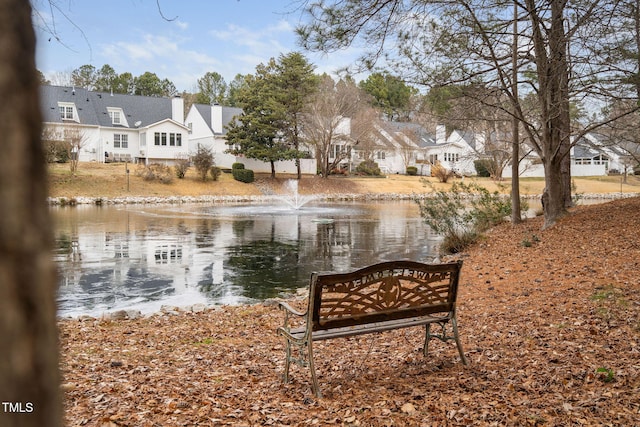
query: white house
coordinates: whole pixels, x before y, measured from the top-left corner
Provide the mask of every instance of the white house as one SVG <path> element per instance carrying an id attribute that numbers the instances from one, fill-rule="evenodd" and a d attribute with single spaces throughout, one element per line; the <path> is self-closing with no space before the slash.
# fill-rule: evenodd
<path id="1" fill-rule="evenodd" d="M 138 163 L 160 163 L 171 164 L 178 158 L 188 156 L 188 129 L 184 124 L 184 104 L 182 99 L 178 97 L 173 98 L 151 97 L 95 92 L 80 88 L 56 86 L 41 86 L 41 107 L 43 118 L 43 125 L 48 134 L 59 140 L 65 139 L 65 131 L 73 130 L 79 137 L 78 160 L 103 162 L 118 161 L 128 161 Z"/>
<path id="2" fill-rule="evenodd" d="M 613 145 L 602 135 L 590 133 L 575 142 L 570 151 L 571 161 L 571 176 L 603 176 L 613 172 L 624 173 L 625 169 L 624 163 L 625 153 L 622 149 Z M 525 177 L 544 177 L 544 169 L 540 159 L 534 151 L 520 163 L 520 176 Z M 510 166 L 503 171 L 503 177 L 511 177 L 511 171 Z"/>
<path id="3" fill-rule="evenodd" d="M 238 116 L 242 115 L 242 109 L 217 105 L 194 104 L 190 109 L 185 121 L 190 131 L 189 148 L 191 152 L 196 152 L 199 145 L 211 149 L 217 166 L 229 169 L 235 162 L 243 163 L 247 169 L 251 169 L 255 172 L 270 173 L 271 169 L 270 163 L 225 153 L 229 147 L 226 143 L 226 126 Z M 297 168 L 294 160 L 275 162 L 276 173 L 297 173 Z M 301 159 L 301 169 L 303 174 L 316 174 L 316 159 Z"/>
<path id="4" fill-rule="evenodd" d="M 356 167 L 363 161 L 370 158 L 377 163 L 380 169 L 383 174 L 405 174 L 408 166 L 417 166 L 419 161 L 422 157 L 422 150 L 420 146 L 420 140 L 415 131 L 418 129 L 418 125 L 408 123 L 390 122 L 384 122 L 374 125 L 372 136 L 369 141 L 360 143 L 354 146 L 352 153 L 352 170 Z"/>
<path id="5" fill-rule="evenodd" d="M 462 175 L 476 175 L 474 160 L 478 159 L 483 151 L 484 145 L 480 136 L 473 133 L 454 130 L 447 137 L 445 125 L 438 125 L 436 128 L 436 137 L 433 144 L 425 146 L 426 155 L 431 164 L 440 164 L 447 169 Z"/>
<path id="6" fill-rule="evenodd" d="M 224 152 L 229 148 L 226 142 L 226 126 L 237 116 L 243 111 L 239 108 L 216 105 L 193 104 L 186 116 L 185 122 L 189 130 L 189 151 L 196 152 L 199 146 L 206 147 L 212 151 L 216 164 L 220 167 L 226 167 L 230 168 L 236 160 L 236 156 Z"/>
<path id="7" fill-rule="evenodd" d="M 448 137 L 444 126 L 437 126 L 435 136 L 419 124 L 403 122 L 383 122 L 381 126 L 377 126 L 372 147 L 355 147 L 355 153 L 354 164 L 356 165 L 366 157 L 366 151 L 373 151 L 373 160 L 377 162 L 382 172 L 386 174 L 405 174 L 407 167 L 412 166 L 416 167 L 419 175 L 430 175 L 432 165 L 440 164 L 447 169 L 466 175 L 476 174 L 473 162 L 479 156 L 474 146 L 480 146 L 479 138 L 472 134 L 465 134 L 459 131 L 453 131 Z"/>

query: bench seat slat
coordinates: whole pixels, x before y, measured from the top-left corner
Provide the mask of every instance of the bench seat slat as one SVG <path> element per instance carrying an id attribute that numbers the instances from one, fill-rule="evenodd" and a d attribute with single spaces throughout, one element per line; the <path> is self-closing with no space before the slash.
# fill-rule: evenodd
<path id="1" fill-rule="evenodd" d="M 382 322 L 371 323 L 345 327 L 314 331 L 311 336 L 313 341 L 319 341 L 329 339 L 353 336 L 371 333 L 383 332 L 391 330 L 416 326 L 420 326 L 432 323 L 449 321 L 449 316 L 436 317 L 428 316 L 417 318 L 412 318 L 400 319 Z M 302 339 L 306 331 L 306 327 L 301 327 L 290 330 L 290 334 L 296 339 Z"/>

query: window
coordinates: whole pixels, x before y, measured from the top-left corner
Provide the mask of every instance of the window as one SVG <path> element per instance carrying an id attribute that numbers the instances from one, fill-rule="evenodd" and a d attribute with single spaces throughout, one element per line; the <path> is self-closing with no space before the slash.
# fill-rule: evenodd
<path id="1" fill-rule="evenodd" d="M 171 133 L 167 134 L 166 132 L 154 132 L 154 146 L 173 146 L 182 147 L 182 134 L 178 133 Z"/>
<path id="2" fill-rule="evenodd" d="M 114 148 L 128 148 L 128 135 L 126 134 L 114 134 Z"/>
<path id="3" fill-rule="evenodd" d="M 377 159 L 382 160 L 384 160 L 386 157 L 386 153 L 383 151 L 378 151 L 377 154 Z"/>
<path id="4" fill-rule="evenodd" d="M 60 103 L 58 104 L 60 116 L 62 120 L 78 120 L 75 110 L 75 105 L 71 103 L 68 103 L 64 104 Z"/>
<path id="5" fill-rule="evenodd" d="M 438 160 L 438 155 L 436 154 L 433 154 L 429 155 L 429 162 L 434 165 L 437 164 Z"/>
<path id="6" fill-rule="evenodd" d="M 109 116 L 112 122 L 112 124 L 121 124 L 120 112 L 118 111 L 109 111 Z"/>
<path id="7" fill-rule="evenodd" d="M 451 162 L 457 162 L 459 159 L 459 153 L 444 153 L 444 161 Z"/>
<path id="8" fill-rule="evenodd" d="M 597 165 L 603 165 L 608 166 L 608 159 L 606 156 L 602 155 L 598 155 L 598 156 L 594 158 L 594 164 Z"/>
<path id="9" fill-rule="evenodd" d="M 332 143 L 331 148 L 330 158 L 337 158 L 342 157 L 344 156 L 342 155 L 346 153 L 346 146 L 344 145 L 337 144 L 333 144 Z"/>

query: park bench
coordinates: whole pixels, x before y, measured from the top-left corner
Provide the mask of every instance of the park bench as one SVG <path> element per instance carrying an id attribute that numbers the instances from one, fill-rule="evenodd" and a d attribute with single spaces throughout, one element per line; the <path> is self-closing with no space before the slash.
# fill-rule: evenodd
<path id="1" fill-rule="evenodd" d="M 302 367 L 309 366 L 313 392 L 316 397 L 321 397 L 313 360 L 313 342 L 416 326 L 425 326 L 426 332 L 423 353 L 426 357 L 430 338 L 436 338 L 444 342 L 454 339 L 463 365 L 467 363 L 458 335 L 456 316 L 456 298 L 462 261 L 439 264 L 428 264 L 405 260 L 380 263 L 345 273 L 313 273 L 311 277 L 307 310 L 303 312 L 295 309 L 285 302 L 280 302 L 279 307 L 285 312 L 284 325 L 278 328 L 278 333 L 285 338 L 285 356 L 284 383 L 288 382 L 290 362 L 294 362 Z M 439 325 L 441 333 L 431 334 L 431 324 Z M 451 325 L 452 335 L 447 333 L 447 324 Z"/>

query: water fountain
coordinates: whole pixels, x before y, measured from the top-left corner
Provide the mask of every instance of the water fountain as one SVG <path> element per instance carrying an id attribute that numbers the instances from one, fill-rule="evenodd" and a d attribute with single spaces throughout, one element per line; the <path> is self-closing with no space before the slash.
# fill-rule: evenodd
<path id="1" fill-rule="evenodd" d="M 312 195 L 300 195 L 298 189 L 299 180 L 291 179 L 286 181 L 285 188 L 289 191 L 284 195 L 278 196 L 278 199 L 283 201 L 293 209 L 298 211 L 302 206 L 316 198 L 316 196 Z"/>

